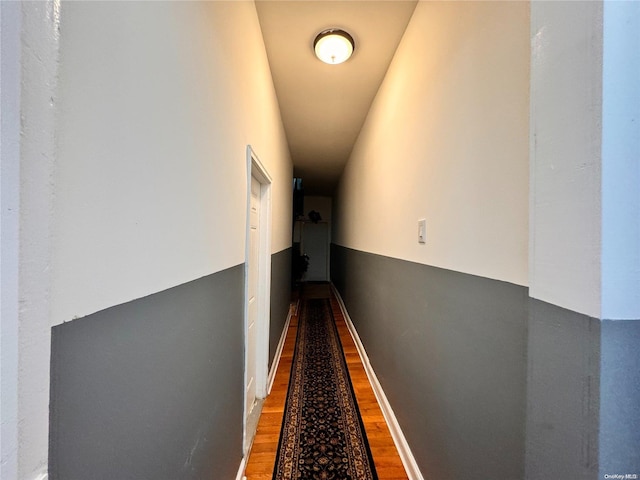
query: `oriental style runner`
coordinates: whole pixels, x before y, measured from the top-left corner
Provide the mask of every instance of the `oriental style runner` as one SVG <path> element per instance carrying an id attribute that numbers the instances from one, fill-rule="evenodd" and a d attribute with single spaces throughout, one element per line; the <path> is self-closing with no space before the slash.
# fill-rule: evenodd
<path id="1" fill-rule="evenodd" d="M 273 480 L 377 480 L 377 476 L 354 394 L 329 299 L 306 299 L 302 306 L 288 391 Z"/>

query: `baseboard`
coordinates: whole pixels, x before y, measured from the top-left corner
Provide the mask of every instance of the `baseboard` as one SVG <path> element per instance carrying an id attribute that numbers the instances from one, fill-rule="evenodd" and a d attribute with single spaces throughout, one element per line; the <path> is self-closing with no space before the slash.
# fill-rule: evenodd
<path id="1" fill-rule="evenodd" d="M 276 350 L 270 371 L 269 370 L 267 389 L 267 395 L 271 394 L 271 391 L 281 356 L 284 346 L 288 329 L 290 323 L 291 317 L 297 314 L 298 302 L 290 304 L 287 316 L 281 335 L 279 342 L 277 346 Z"/>
<path id="2" fill-rule="evenodd" d="M 338 302 L 346 322 L 348 328 L 354 341 L 369 380 L 388 426 L 393 439 L 407 474 L 410 480 L 425 480 L 411 451 L 408 443 L 401 429 L 396 417 L 371 365 L 363 345 L 358 335 L 354 325 L 348 314 L 346 307 L 337 289 L 332 282 L 331 286 Z"/>
<path id="3" fill-rule="evenodd" d="M 269 395 L 271 391 L 284 346 L 288 329 L 290 323 L 291 317 L 297 313 L 297 303 L 292 303 L 289 308 L 287 316 L 279 342 L 277 346 L 271 368 L 268 376 L 267 395 Z M 244 473 L 253 442 L 253 440 L 251 445 L 250 445 L 246 455 L 242 458 L 235 480 L 246 480 Z"/>
<path id="4" fill-rule="evenodd" d="M 246 457 L 243 457 L 240 464 L 238 471 L 236 475 L 235 480 L 243 480 L 247 478 L 244 475 L 244 473 L 246 465 Z"/>

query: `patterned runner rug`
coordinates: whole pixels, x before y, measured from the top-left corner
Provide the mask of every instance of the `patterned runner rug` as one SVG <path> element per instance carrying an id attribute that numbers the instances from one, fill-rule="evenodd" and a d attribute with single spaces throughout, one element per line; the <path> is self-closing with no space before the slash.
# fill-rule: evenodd
<path id="1" fill-rule="evenodd" d="M 377 480 L 377 476 L 354 394 L 331 308 L 330 302 L 327 298 L 305 300 L 302 306 L 288 391 L 273 480 Z"/>

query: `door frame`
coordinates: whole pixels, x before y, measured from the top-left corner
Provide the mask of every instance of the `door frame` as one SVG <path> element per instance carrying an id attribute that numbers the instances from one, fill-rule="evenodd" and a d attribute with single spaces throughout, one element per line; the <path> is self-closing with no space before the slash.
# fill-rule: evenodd
<path id="1" fill-rule="evenodd" d="M 247 196 L 245 236 L 244 295 L 244 360 L 243 403 L 243 453 L 246 454 L 252 440 L 247 437 L 255 433 L 247 431 L 246 391 L 248 352 L 248 311 L 249 289 L 248 275 L 250 256 L 249 248 L 250 244 L 251 178 L 256 178 L 260 184 L 259 244 L 258 263 L 257 313 L 256 324 L 256 368 L 255 377 L 257 398 L 265 398 L 267 394 L 269 342 L 270 312 L 271 254 L 271 189 L 272 179 L 268 172 L 257 156 L 251 145 L 247 145 L 246 151 L 247 173 Z"/>

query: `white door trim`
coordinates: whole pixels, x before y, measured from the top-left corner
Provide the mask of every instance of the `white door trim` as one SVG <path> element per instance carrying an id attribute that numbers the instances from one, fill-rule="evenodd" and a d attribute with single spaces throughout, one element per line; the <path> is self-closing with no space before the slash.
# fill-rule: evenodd
<path id="1" fill-rule="evenodd" d="M 256 370 L 255 377 L 257 398 L 264 398 L 267 394 L 268 370 L 270 307 L 271 251 L 271 177 L 250 145 L 247 145 L 246 153 L 247 169 L 247 193 L 245 250 L 244 321 L 245 353 L 244 386 L 247 382 L 247 370 L 246 366 L 248 357 L 247 333 L 248 327 L 248 310 L 247 306 L 249 297 L 248 272 L 250 235 L 251 183 L 252 176 L 261 183 L 260 193 L 259 244 L 257 303 L 258 310 L 256 323 Z M 243 446 L 245 456 L 252 441 L 248 436 L 252 436 L 254 432 L 248 432 L 246 423 L 248 411 L 243 414 Z M 244 406 L 248 403 L 244 397 Z"/>

